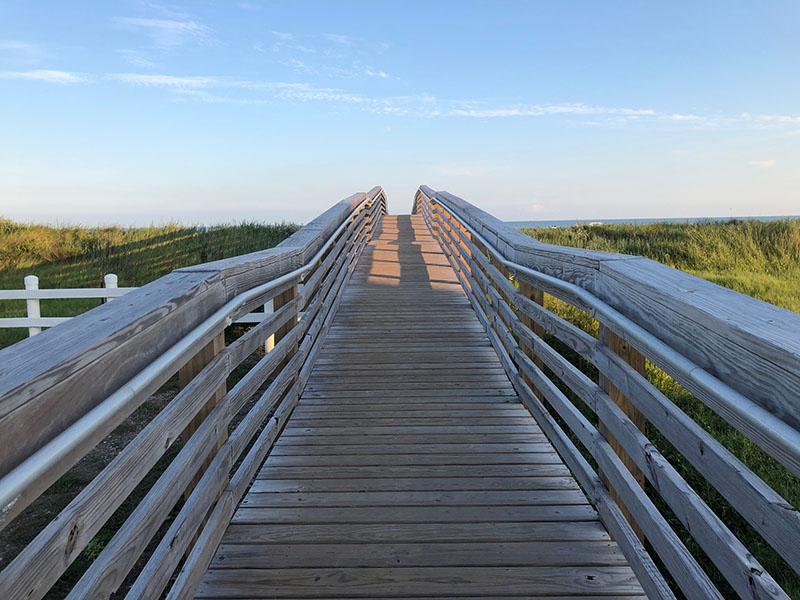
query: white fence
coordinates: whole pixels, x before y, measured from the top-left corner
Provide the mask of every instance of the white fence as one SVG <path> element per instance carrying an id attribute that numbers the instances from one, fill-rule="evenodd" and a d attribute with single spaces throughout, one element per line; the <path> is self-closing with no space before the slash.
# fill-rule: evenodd
<path id="1" fill-rule="evenodd" d="M 92 298 L 105 299 L 109 302 L 137 288 L 133 287 L 118 287 L 118 277 L 114 274 L 106 274 L 104 278 L 104 288 L 75 288 L 39 289 L 39 278 L 34 275 L 29 275 L 24 278 L 24 289 L 12 290 L 0 290 L 0 301 L 7 300 L 26 300 L 27 306 L 27 317 L 14 317 L 0 318 L 0 328 L 17 328 L 28 327 L 30 337 L 40 333 L 44 327 L 51 327 L 66 321 L 73 317 L 41 317 L 40 300 L 45 299 L 79 299 Z M 265 312 L 247 314 L 235 321 L 237 323 L 260 323 L 272 310 L 271 302 L 265 306 Z"/>

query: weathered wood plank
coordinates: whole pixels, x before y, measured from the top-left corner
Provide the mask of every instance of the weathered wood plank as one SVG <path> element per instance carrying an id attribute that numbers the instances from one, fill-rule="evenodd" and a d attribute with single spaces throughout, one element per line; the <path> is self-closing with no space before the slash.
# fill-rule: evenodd
<path id="1" fill-rule="evenodd" d="M 443 477 L 369 478 L 359 479 L 355 478 L 339 479 L 334 478 L 298 479 L 257 479 L 251 487 L 251 493 L 272 492 L 356 491 L 408 491 L 529 490 L 577 489 L 576 483 L 569 477 L 531 476 L 486 476 L 482 477 Z"/>
<path id="2" fill-rule="evenodd" d="M 524 521 L 512 522 L 483 522 L 471 523 L 466 527 L 460 523 L 434 522 L 412 523 L 398 523 L 394 522 L 361 524 L 356 523 L 316 524 L 231 524 L 226 532 L 225 543 L 238 544 L 260 544 L 353 543 L 376 543 L 399 542 L 413 543 L 428 542 L 515 542 L 556 541 L 609 541 L 610 537 L 599 520 L 569 522 L 546 521 L 530 522 Z"/>
<path id="3" fill-rule="evenodd" d="M 281 544 L 224 544 L 220 546 L 211 564 L 211 569 L 320 567 L 325 568 L 378 567 L 467 566 L 571 566 L 625 566 L 627 562 L 615 543 L 608 541 L 590 541 L 482 542 L 471 542 L 364 544 L 305 544 L 301 545 Z"/>
<path id="4" fill-rule="evenodd" d="M 301 597 L 323 593 L 327 590 L 336 589 L 338 593 L 370 598 L 382 594 L 395 594 L 400 590 L 407 594 L 438 595 L 452 593 L 454 586 L 466 595 L 479 595 L 494 594 L 499 587 L 509 594 L 530 595 L 574 593 L 634 594 L 641 591 L 629 567 L 549 567 L 426 567 L 404 568 L 348 568 L 345 577 L 340 569 L 226 569 L 209 571 L 197 593 L 197 598 L 220 596 L 231 598 L 276 597 Z"/>

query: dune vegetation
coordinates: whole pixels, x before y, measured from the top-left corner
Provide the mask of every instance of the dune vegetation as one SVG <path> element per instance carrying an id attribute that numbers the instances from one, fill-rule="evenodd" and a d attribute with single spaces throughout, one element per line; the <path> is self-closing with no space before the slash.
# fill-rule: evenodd
<path id="1" fill-rule="evenodd" d="M 24 276 L 31 274 L 38 276 L 40 288 L 102 287 L 104 274 L 113 273 L 118 275 L 120 287 L 141 286 L 179 267 L 211 261 L 273 247 L 297 230 L 299 225 L 288 223 L 271 224 L 248 222 L 210 227 L 186 226 L 175 223 L 140 228 L 59 226 L 23 224 L 0 218 L 0 289 L 22 289 Z M 41 300 L 41 316 L 74 316 L 98 305 L 100 301 L 91 299 Z M 26 316 L 25 301 L 0 301 L 0 317 Z M 15 343 L 28 335 L 26 329 L 0 329 L 0 347 Z"/>
<path id="2" fill-rule="evenodd" d="M 525 233 L 545 243 L 644 256 L 795 312 L 800 312 L 800 218 L 766 222 L 756 221 L 704 222 L 695 224 L 602 225 L 596 226 L 584 225 L 555 229 L 522 229 Z M 796 477 L 660 369 L 647 360 L 647 378 L 660 390 L 793 506 L 800 507 L 800 483 Z M 800 598 L 800 578 L 739 514 L 667 440 L 652 424 L 647 423 L 646 435 L 661 452 L 792 598 Z M 726 597 L 737 597 L 732 589 L 659 495 L 647 483 L 649 495 Z M 585 312 L 546 294 L 545 307 L 596 336 L 598 332 L 598 322 Z M 597 382 L 597 370 L 548 333 L 546 340 Z M 595 425 L 598 420 L 569 389 L 561 388 Z"/>
<path id="3" fill-rule="evenodd" d="M 566 228 L 550 229 L 545 228 L 523 229 L 525 233 L 545 243 L 642 256 L 652 259 L 746 294 L 796 312 L 800 312 L 800 219 L 784 219 L 775 221 L 735 220 L 722 222 L 676 223 L 658 223 L 642 225 L 580 225 Z"/>

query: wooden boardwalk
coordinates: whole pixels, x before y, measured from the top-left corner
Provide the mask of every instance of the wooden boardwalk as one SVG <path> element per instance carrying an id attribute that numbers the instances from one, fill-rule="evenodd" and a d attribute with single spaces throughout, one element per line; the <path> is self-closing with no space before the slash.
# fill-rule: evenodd
<path id="1" fill-rule="evenodd" d="M 197 593 L 197 598 L 463 598 L 540 597 L 579 598 L 644 596 L 635 576 L 570 474 L 526 409 L 520 403 L 450 266 L 420 216 L 386 217 L 379 236 L 365 249 L 302 398 L 253 485 L 238 508 Z"/>

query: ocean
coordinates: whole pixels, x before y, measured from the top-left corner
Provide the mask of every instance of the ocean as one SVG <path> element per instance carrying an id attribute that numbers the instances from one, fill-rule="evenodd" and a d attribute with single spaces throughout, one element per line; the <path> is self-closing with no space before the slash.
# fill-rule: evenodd
<path id="1" fill-rule="evenodd" d="M 593 225 L 628 224 L 639 225 L 655 223 L 691 223 L 714 222 L 724 222 L 734 220 L 749 220 L 770 221 L 786 219 L 799 219 L 800 215 L 788 215 L 784 216 L 742 216 L 720 217 L 674 218 L 651 218 L 629 219 L 598 219 L 576 220 L 552 220 L 530 221 L 507 221 L 506 223 L 516 228 L 562 228 L 577 225 Z"/>

